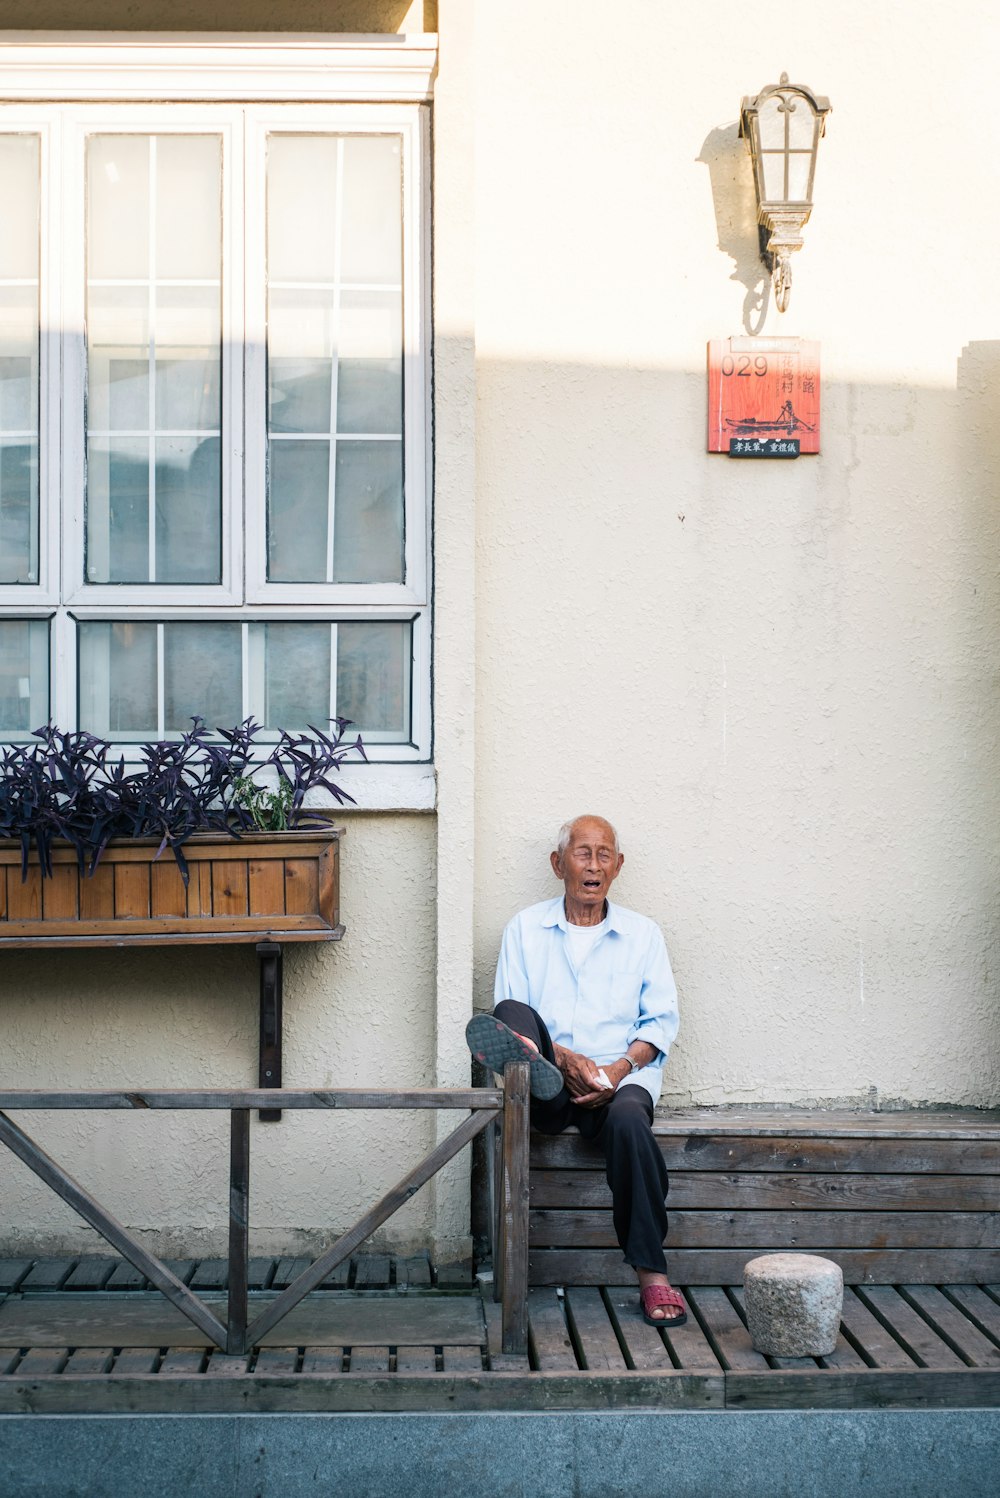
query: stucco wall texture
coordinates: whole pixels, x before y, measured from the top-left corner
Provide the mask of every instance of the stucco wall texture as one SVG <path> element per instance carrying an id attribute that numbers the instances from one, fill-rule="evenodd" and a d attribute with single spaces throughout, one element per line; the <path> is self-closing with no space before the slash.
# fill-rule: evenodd
<path id="1" fill-rule="evenodd" d="M 172 949 L 3 953 L 3 1085 L 22 1087 L 170 1087 L 257 1085 L 257 961 L 252 947 L 184 947 Z M 427 816 L 366 816 L 348 813 L 338 821 L 348 829 L 341 845 L 341 907 L 347 935 L 337 944 L 284 947 L 284 1079 L 286 1086 L 428 1086 L 434 1083 L 434 819 Z M 179 1255 L 226 1254 L 228 1213 L 228 1115 L 207 1113 L 100 1113 L 20 1114 L 18 1120 L 77 1180 L 160 1251 Z M 433 1114 L 286 1112 L 281 1122 L 261 1123 L 251 1115 L 252 1242 L 260 1253 L 293 1251 L 329 1240 L 352 1223 L 432 1145 Z M 0 1253 L 30 1248 L 101 1250 L 101 1240 L 5 1150 L 0 1163 Z M 403 1247 L 425 1242 L 432 1225 L 432 1199 L 425 1191 L 390 1221 L 379 1241 Z"/>
<path id="2" fill-rule="evenodd" d="M 546 861 L 561 819 L 591 809 L 618 822 L 627 859 L 618 896 L 661 922 L 677 967 L 682 1027 L 666 1076 L 664 1100 L 713 1104 L 771 1101 L 1000 1102 L 998 1002 L 998 500 L 1000 496 L 1000 198 L 990 82 L 1000 50 L 1000 22 L 993 7 L 965 0 L 953 10 L 854 1 L 788 9 L 774 25 L 737 0 L 697 9 L 623 0 L 611 18 L 603 5 L 478 4 L 477 149 L 478 566 L 477 573 L 477 1001 L 488 1003 L 498 933 L 515 908 L 556 891 Z M 707 339 L 748 332 L 816 337 L 822 343 L 823 439 L 820 457 L 746 464 L 705 453 Z M 833 101 L 788 313 L 764 308 L 749 160 L 737 134 L 739 103 L 786 71 Z"/>

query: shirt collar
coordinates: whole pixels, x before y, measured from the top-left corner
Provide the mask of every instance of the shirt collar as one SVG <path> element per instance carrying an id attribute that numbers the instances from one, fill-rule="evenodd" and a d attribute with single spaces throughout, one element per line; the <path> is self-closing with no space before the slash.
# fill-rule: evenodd
<path id="1" fill-rule="evenodd" d="M 565 914 L 564 899 L 561 895 L 553 900 L 541 923 L 544 928 L 557 927 L 565 932 L 569 929 Z M 608 932 L 615 932 L 619 934 L 625 934 L 626 927 L 623 908 L 608 900 L 607 907 Z"/>

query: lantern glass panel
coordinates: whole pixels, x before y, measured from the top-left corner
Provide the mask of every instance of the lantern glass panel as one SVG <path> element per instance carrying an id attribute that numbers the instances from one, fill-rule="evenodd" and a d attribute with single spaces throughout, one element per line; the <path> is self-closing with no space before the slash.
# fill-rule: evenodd
<path id="1" fill-rule="evenodd" d="M 789 145 L 792 149 L 811 150 L 813 143 L 813 136 L 815 116 L 809 103 L 804 97 L 790 98 L 788 113 Z"/>
<path id="2" fill-rule="evenodd" d="M 784 152 L 763 153 L 761 160 L 762 182 L 762 200 L 768 202 L 781 202 L 785 200 L 785 164 L 786 158 Z"/>
<path id="3" fill-rule="evenodd" d="M 787 197 L 789 202 L 810 202 L 810 172 L 812 160 L 812 152 L 791 152 L 788 157 L 788 190 Z"/>
<path id="4" fill-rule="evenodd" d="M 785 114 L 781 109 L 781 100 L 779 96 L 771 96 L 761 104 L 757 115 L 760 144 L 763 150 L 782 149 L 785 143 Z"/>

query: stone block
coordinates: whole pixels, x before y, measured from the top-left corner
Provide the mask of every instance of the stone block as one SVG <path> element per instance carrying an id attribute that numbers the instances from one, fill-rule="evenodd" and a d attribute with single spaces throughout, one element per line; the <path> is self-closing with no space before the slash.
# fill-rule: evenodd
<path id="1" fill-rule="evenodd" d="M 744 1273 L 745 1301 L 749 1331 L 754 1348 L 765 1355 L 780 1357 L 826 1356 L 835 1350 L 843 1303 L 843 1274 L 838 1264 L 819 1256 L 795 1253 L 776 1253 L 759 1257 L 747 1263 Z"/>

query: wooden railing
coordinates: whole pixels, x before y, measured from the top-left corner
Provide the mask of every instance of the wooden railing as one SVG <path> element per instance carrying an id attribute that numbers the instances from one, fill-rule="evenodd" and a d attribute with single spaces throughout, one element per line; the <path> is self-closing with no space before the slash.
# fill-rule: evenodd
<path id="1" fill-rule="evenodd" d="M 502 1311 L 503 1351 L 525 1353 L 527 1342 L 528 1110 L 528 1070 L 521 1063 L 509 1066 L 505 1089 L 335 1090 L 269 1090 L 0 1091 L 0 1110 L 229 1110 L 230 1116 L 230 1162 L 227 1318 L 225 1322 L 12 1120 L 0 1111 L 0 1140 L 71 1208 L 113 1246 L 216 1346 L 230 1354 L 247 1353 L 366 1239 L 481 1132 L 492 1125 L 500 1127 L 499 1231 L 497 1274 Z M 293 1110 L 469 1110 L 466 1118 L 250 1322 L 248 1288 L 250 1201 L 250 1110 L 277 1108 Z"/>

